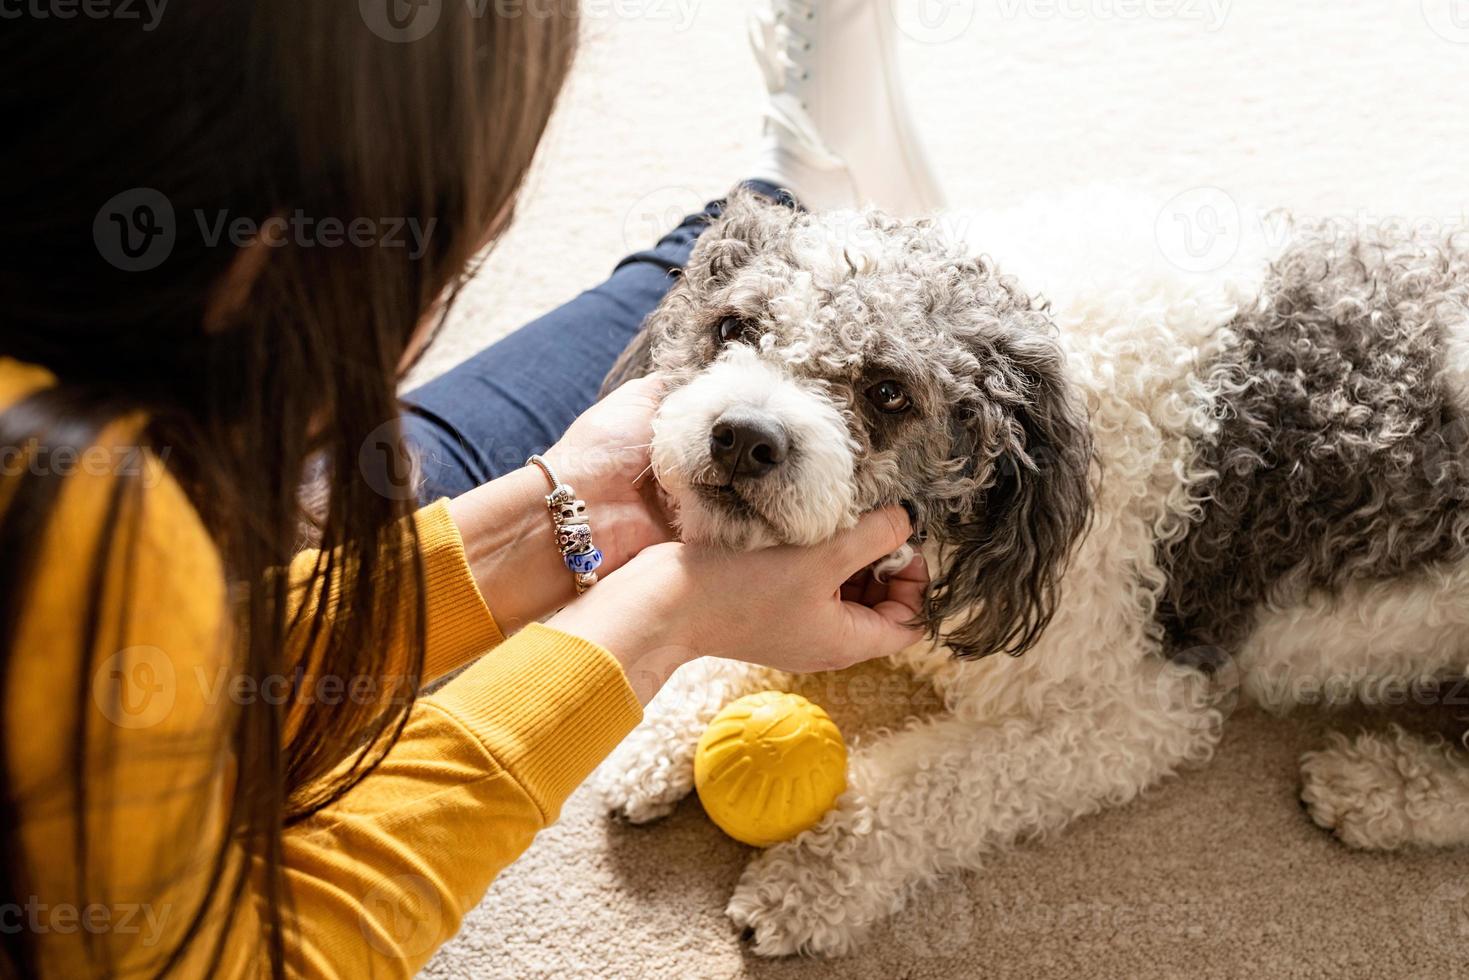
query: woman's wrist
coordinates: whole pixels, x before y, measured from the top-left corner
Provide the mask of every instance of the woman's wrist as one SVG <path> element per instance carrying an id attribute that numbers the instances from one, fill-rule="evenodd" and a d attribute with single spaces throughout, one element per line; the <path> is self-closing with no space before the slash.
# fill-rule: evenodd
<path id="1" fill-rule="evenodd" d="M 460 532 L 471 571 L 485 601 L 503 632 L 508 634 L 559 609 L 576 597 L 575 580 L 558 547 L 554 525 L 545 502 L 551 488 L 544 471 L 530 464 L 450 500 L 449 513 Z M 586 500 L 593 542 L 605 555 L 601 571 L 604 575 L 632 558 L 641 548 L 660 539 L 665 528 L 634 495 L 630 503 L 627 488 L 605 489 L 598 481 L 584 477 L 574 466 L 562 472 L 560 457 L 549 454 L 559 477 L 572 485 L 578 497 Z"/>
<path id="2" fill-rule="evenodd" d="M 556 545 L 553 527 L 544 502 L 548 489 L 540 469 L 525 466 L 449 501 L 449 515 L 459 529 L 470 568 L 481 594 L 503 632 L 509 634 L 549 614 L 576 596 L 574 581 Z"/>
<path id="3" fill-rule="evenodd" d="M 546 625 L 604 647 L 621 665 L 629 684 L 641 703 L 646 704 L 679 666 L 696 656 L 691 647 L 665 634 L 665 626 L 675 618 L 662 604 L 672 599 L 674 591 L 656 583 L 639 581 L 630 589 L 620 580 L 614 579 L 598 586 L 568 605 L 546 621 Z"/>

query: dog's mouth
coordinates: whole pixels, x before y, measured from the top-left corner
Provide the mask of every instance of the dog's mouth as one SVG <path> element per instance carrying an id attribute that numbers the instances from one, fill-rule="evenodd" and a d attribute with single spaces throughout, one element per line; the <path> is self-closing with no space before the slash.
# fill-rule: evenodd
<path id="1" fill-rule="evenodd" d="M 708 483 L 692 483 L 691 488 L 698 498 L 724 508 L 749 519 L 765 521 L 763 514 L 731 483 L 722 484 Z"/>

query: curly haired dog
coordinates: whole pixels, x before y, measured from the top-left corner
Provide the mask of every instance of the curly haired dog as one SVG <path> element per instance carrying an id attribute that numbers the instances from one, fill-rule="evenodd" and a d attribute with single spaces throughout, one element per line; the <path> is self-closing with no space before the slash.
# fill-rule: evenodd
<path id="1" fill-rule="evenodd" d="M 876 212 L 806 215 L 739 192 L 698 243 L 687 269 L 609 381 L 657 367 L 671 382 L 654 427 L 653 470 L 677 510 L 684 539 L 741 548 L 821 540 L 878 504 L 905 503 L 935 576 L 923 616 L 933 640 L 894 659 L 934 685 L 946 710 L 860 747 L 850 760 L 849 789 L 818 826 L 753 858 L 727 907 L 761 954 L 840 953 L 933 875 L 979 866 L 983 855 L 1135 796 L 1181 766 L 1209 758 L 1235 691 L 1277 708 L 1335 691 L 1370 700 L 1387 687 L 1469 677 L 1469 250 L 1452 243 L 1298 234 L 1270 262 L 1257 242 L 1217 275 L 1188 275 L 1163 263 L 1151 229 L 1087 201 L 1095 227 L 1084 234 L 1074 213 L 1048 231 L 1024 215 L 982 229 L 1052 300 L 1044 304 L 934 220 L 901 223 Z M 1396 731 L 1337 739 L 1303 759 L 1304 799 L 1315 821 L 1357 848 L 1469 843 L 1469 760 L 1457 747 Z M 705 658 L 679 671 L 599 777 L 613 809 L 636 823 L 665 815 L 693 786 L 693 747 L 710 717 L 733 697 L 790 682 L 773 671 Z"/>

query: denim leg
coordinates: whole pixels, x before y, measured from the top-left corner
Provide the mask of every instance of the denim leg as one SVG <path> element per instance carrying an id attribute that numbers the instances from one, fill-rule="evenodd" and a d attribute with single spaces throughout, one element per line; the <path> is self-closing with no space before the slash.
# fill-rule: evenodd
<path id="1" fill-rule="evenodd" d="M 700 233 L 721 213 L 722 200 L 687 218 L 653 248 L 623 259 L 607 281 L 523 327 L 403 397 L 406 440 L 420 458 L 424 482 L 419 495 L 424 502 L 457 495 L 522 466 L 529 455 L 544 451 L 592 404 L 608 371 L 674 282 L 674 274 L 684 266 Z M 788 193 L 754 180 L 747 187 L 794 207 Z"/>

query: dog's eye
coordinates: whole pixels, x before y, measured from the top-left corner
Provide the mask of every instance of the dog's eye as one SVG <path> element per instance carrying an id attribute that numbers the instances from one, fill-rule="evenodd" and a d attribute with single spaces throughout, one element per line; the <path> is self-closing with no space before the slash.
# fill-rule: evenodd
<path id="1" fill-rule="evenodd" d="M 744 339 L 750 328 L 750 323 L 736 316 L 729 316 L 722 319 L 716 328 L 715 334 L 717 343 L 721 345 Z"/>
<path id="2" fill-rule="evenodd" d="M 875 385 L 868 389 L 867 395 L 871 402 L 882 412 L 892 414 L 902 413 L 910 407 L 911 403 L 909 396 L 897 382 L 889 380 Z"/>

